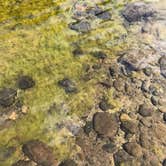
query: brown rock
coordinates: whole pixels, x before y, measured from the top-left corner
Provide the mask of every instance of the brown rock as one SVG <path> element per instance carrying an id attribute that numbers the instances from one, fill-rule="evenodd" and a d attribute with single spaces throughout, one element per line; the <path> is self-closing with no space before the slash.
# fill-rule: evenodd
<path id="1" fill-rule="evenodd" d="M 136 144 L 138 143 L 132 142 L 127 142 L 129 143 L 125 143 L 123 146 L 124 150 L 129 154 L 133 156 L 138 158 L 142 156 L 142 150 L 140 146 L 141 145 Z"/>
<path id="2" fill-rule="evenodd" d="M 118 128 L 118 124 L 117 119 L 115 115 L 116 114 L 111 114 L 107 112 L 99 112 L 95 114 L 93 118 L 93 126 L 95 131 L 99 134 L 105 137 L 107 137 L 111 138 L 115 136 L 117 132 Z"/>
<path id="3" fill-rule="evenodd" d="M 29 141 L 23 145 L 22 149 L 25 155 L 26 155 L 32 160 L 38 164 L 44 166 L 57 166 L 57 161 L 56 163 L 55 156 L 54 157 L 53 152 L 51 148 L 44 143 L 38 140 L 33 140 Z"/>

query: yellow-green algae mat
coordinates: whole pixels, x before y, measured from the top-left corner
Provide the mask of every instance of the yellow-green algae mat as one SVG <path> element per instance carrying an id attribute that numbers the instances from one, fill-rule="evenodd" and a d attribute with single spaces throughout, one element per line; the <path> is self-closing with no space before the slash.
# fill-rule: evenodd
<path id="1" fill-rule="evenodd" d="M 117 42 L 121 36 L 128 35 L 123 25 L 123 21 L 119 13 L 126 1 L 104 1 L 98 5 L 102 7 L 109 9 L 112 14 L 112 20 L 105 22 L 98 21 L 94 23 L 94 27 L 92 31 L 86 34 L 81 34 L 73 31 L 68 28 L 68 24 L 72 22 L 72 9 L 74 2 L 67 0 L 0 0 L 0 88 L 7 87 L 17 88 L 16 81 L 19 75 L 23 74 L 32 76 L 36 82 L 36 86 L 30 90 L 24 91 L 18 90 L 18 97 L 23 99 L 24 105 L 28 107 L 28 113 L 15 121 L 14 125 L 0 131 L 0 148 L 13 146 L 17 147 L 17 151 L 9 158 L 5 160 L 1 157 L 0 166 L 7 166 L 22 158 L 21 147 L 24 142 L 31 139 L 38 139 L 42 140 L 53 147 L 58 160 L 61 160 L 73 154 L 78 150 L 74 143 L 74 138 L 66 129 L 59 131 L 56 130 L 55 124 L 67 118 L 77 119 L 87 111 L 92 109 L 98 94 L 97 83 L 102 79 L 106 77 L 107 73 L 103 71 L 96 73 L 94 77 L 89 81 L 85 81 L 81 78 L 85 75 L 84 66 L 94 64 L 99 62 L 88 53 L 97 49 L 101 49 L 108 54 L 108 65 L 118 51 L 128 46 L 128 42 Z M 58 86 L 57 82 L 65 77 L 67 77 L 76 82 L 78 89 L 78 93 L 69 95 L 65 93 L 63 89 Z M 78 43 L 85 52 L 86 55 L 81 57 L 75 57 L 71 54 L 74 47 L 71 43 Z M 60 105 L 50 115 L 48 110 L 53 103 Z M 66 115 L 65 109 L 69 110 Z"/>

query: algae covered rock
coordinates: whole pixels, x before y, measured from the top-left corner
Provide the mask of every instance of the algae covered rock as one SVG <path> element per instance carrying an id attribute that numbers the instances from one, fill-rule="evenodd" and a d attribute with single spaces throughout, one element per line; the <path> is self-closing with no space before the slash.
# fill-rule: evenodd
<path id="1" fill-rule="evenodd" d="M 30 161 L 18 160 L 20 161 L 15 162 L 17 163 L 12 164 L 12 166 L 36 166 L 36 164 L 34 162 Z"/>
<path id="2" fill-rule="evenodd" d="M 68 159 L 63 161 L 58 165 L 61 166 L 77 166 L 77 165 L 74 160 L 70 159 Z"/>
<path id="3" fill-rule="evenodd" d="M 16 94 L 17 96 L 17 91 L 11 88 L 4 88 L 0 90 L 0 105 L 4 107 L 7 107 L 11 105 L 15 102 Z"/>
<path id="4" fill-rule="evenodd" d="M 131 22 L 140 21 L 142 19 L 146 19 L 146 18 L 154 16 L 155 12 L 155 9 L 151 6 L 142 2 L 136 2 L 128 4 L 122 12 L 122 14 L 125 18 L 127 21 Z"/>
<path id="5" fill-rule="evenodd" d="M 42 165 L 43 166 L 57 166 L 57 162 L 53 153 L 53 152 L 52 148 L 51 148 L 43 142 L 42 142 L 38 140 L 32 140 L 30 141 L 29 141 L 23 145 L 22 150 L 26 156 L 27 156 L 32 160 L 38 164 Z"/>
<path id="6" fill-rule="evenodd" d="M 159 62 L 160 66 L 160 71 L 162 76 L 163 75 L 166 79 L 166 56 L 164 56 L 160 58 Z"/>

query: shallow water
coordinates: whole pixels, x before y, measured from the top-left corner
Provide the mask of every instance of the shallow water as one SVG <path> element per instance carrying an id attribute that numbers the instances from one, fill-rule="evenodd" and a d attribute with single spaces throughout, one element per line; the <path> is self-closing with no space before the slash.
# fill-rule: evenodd
<path id="1" fill-rule="evenodd" d="M 21 145 L 28 140 L 38 138 L 46 142 L 53 147 L 57 158 L 60 160 L 75 153 L 79 148 L 74 143 L 74 139 L 71 132 L 64 127 L 59 129 L 58 124 L 66 123 L 76 124 L 79 128 L 82 124 L 79 118 L 87 112 L 94 109 L 95 102 L 100 95 L 104 93 L 108 96 L 109 100 L 115 103 L 116 107 L 115 112 L 120 106 L 120 102 L 112 100 L 112 90 L 101 92 L 97 84 L 108 76 L 104 69 L 88 74 L 93 77 L 88 81 L 84 80 L 85 74 L 85 68 L 101 62 L 90 54 L 92 51 L 99 50 L 106 52 L 109 57 L 105 63 L 105 67 L 109 65 L 118 52 L 126 50 L 132 45 L 137 44 L 137 40 L 131 35 L 130 36 L 123 24 L 123 19 L 119 14 L 125 4 L 130 1 L 125 0 L 111 1 L 95 1 L 102 7 L 109 10 L 112 15 L 112 20 L 104 22 L 98 19 L 93 20 L 93 31 L 84 34 L 78 33 L 69 29 L 68 24 L 72 22 L 73 6 L 74 2 L 71 0 L 19 0 L 1 0 L 0 11 L 0 87 L 10 87 L 18 89 L 18 97 L 28 109 L 27 113 L 15 120 L 13 124 L 5 128 L 0 131 L 0 147 L 9 147 L 13 146 L 18 149 L 10 156 L 6 158 L 0 157 L 0 165 L 7 166 L 22 158 Z M 26 91 L 19 90 L 17 87 L 17 79 L 21 74 L 30 76 L 35 80 L 36 84 L 34 88 Z M 58 86 L 58 81 L 65 77 L 68 77 L 74 81 L 78 88 L 78 93 L 74 94 L 66 94 L 64 90 Z M 73 56 L 72 52 L 78 45 L 83 49 L 84 55 L 80 57 Z"/>

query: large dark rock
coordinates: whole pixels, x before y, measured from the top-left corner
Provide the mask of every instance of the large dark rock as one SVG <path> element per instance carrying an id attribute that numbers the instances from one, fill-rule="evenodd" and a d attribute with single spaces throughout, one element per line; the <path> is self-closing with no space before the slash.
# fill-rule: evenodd
<path id="1" fill-rule="evenodd" d="M 26 76 L 23 76 L 19 77 L 18 82 L 18 86 L 20 89 L 25 90 L 31 88 L 35 86 L 35 82 L 32 77 L 28 76 L 24 75 Z"/>
<path id="2" fill-rule="evenodd" d="M 93 126 L 95 131 L 100 135 L 102 135 L 102 136 L 111 138 L 115 136 L 117 132 L 118 128 L 118 124 L 117 119 L 115 115 L 116 114 L 111 114 L 107 112 L 99 112 L 95 114 L 93 118 Z"/>
<path id="3" fill-rule="evenodd" d="M 42 166 L 57 166 L 57 163 L 54 155 L 53 152 L 52 148 L 51 148 L 44 143 L 38 140 L 33 140 L 29 141 L 23 145 L 22 149 L 25 155 L 29 157 L 28 158 L 32 160 L 38 164 Z"/>
<path id="4" fill-rule="evenodd" d="M 159 62 L 160 66 L 160 71 L 162 76 L 163 75 L 166 79 L 166 56 L 164 56 L 160 58 Z"/>
<path id="5" fill-rule="evenodd" d="M 142 19 L 146 19 L 146 18 L 154 16 L 155 12 L 154 8 L 151 6 L 142 2 L 136 2 L 128 4 L 122 12 L 122 14 L 125 18 L 127 21 L 131 22 L 140 21 Z"/>
<path id="6" fill-rule="evenodd" d="M 9 88 L 4 88 L 0 90 L 0 105 L 4 107 L 6 107 L 12 105 L 14 103 L 17 93 L 17 91 L 13 89 Z"/>

